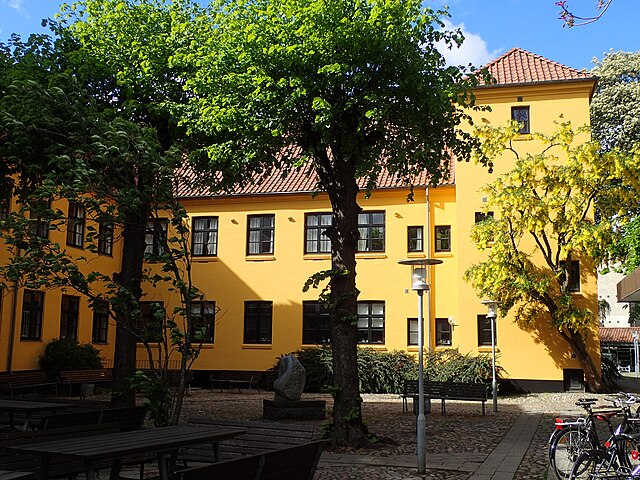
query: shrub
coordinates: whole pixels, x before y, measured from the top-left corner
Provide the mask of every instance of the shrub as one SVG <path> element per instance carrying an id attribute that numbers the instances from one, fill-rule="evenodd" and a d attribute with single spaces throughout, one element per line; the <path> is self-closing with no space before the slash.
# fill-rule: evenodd
<path id="1" fill-rule="evenodd" d="M 53 339 L 45 348 L 44 354 L 40 357 L 39 362 L 40 367 L 46 372 L 50 378 L 54 378 L 59 375 L 60 371 L 67 370 L 97 369 L 102 368 L 102 360 L 100 356 L 100 351 L 90 344 L 82 344 L 73 339 L 65 338 Z"/>
<path id="2" fill-rule="evenodd" d="M 490 382 L 492 378 L 492 361 L 490 356 L 481 354 L 477 356 L 469 354 L 463 355 L 456 349 L 448 349 L 440 351 L 431 352 L 426 355 L 425 370 L 425 376 L 428 380 L 435 381 L 442 381 L 468 383 L 477 383 Z M 500 366 L 496 366 L 496 373 L 498 378 L 504 375 L 504 371 Z"/>

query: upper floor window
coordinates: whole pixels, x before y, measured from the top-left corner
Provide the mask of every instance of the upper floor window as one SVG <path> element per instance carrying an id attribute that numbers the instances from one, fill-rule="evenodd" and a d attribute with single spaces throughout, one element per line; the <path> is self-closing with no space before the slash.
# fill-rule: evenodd
<path id="1" fill-rule="evenodd" d="M 192 221 L 192 256 L 213 256 L 217 255 L 218 227 L 218 219 L 217 215 L 212 217 L 194 217 Z"/>
<path id="2" fill-rule="evenodd" d="M 561 283 L 565 283 L 566 277 L 565 271 L 568 272 L 568 276 L 569 276 L 566 290 L 569 292 L 580 292 L 580 266 L 579 261 L 575 260 L 571 260 L 569 267 L 567 269 L 567 261 L 560 261 L 560 266 L 563 270 L 561 274 L 559 279 Z"/>
<path id="3" fill-rule="evenodd" d="M 494 217 L 494 212 L 490 211 L 489 211 L 485 213 L 483 212 L 475 212 L 474 217 L 475 215 L 475 223 L 480 223 L 489 219 L 493 219 Z"/>
<path id="4" fill-rule="evenodd" d="M 156 342 L 162 341 L 162 336 L 165 323 L 166 312 L 162 301 L 141 301 L 139 303 L 140 313 L 139 322 L 137 326 L 137 332 L 141 341 Z"/>
<path id="5" fill-rule="evenodd" d="M 30 228 L 32 236 L 41 239 L 45 240 L 49 238 L 49 222 L 46 218 L 46 210 L 51 208 L 51 200 L 46 200 L 44 201 L 38 201 L 29 212 L 29 215 L 31 222 Z"/>
<path id="6" fill-rule="evenodd" d="M 156 256 L 161 255 L 165 253 L 165 246 L 167 241 L 168 223 L 168 219 L 160 219 L 156 218 L 148 221 L 147 223 L 145 237 L 145 254 L 148 254 Z"/>
<path id="7" fill-rule="evenodd" d="M 244 343 L 249 344 L 270 344 L 272 341 L 272 315 L 273 305 L 271 301 L 246 301 L 244 315 Z"/>
<path id="8" fill-rule="evenodd" d="M 435 318 L 436 342 L 436 346 L 448 346 L 452 345 L 452 328 L 447 318 Z"/>
<path id="9" fill-rule="evenodd" d="M 271 214 L 263 215 L 248 215 L 248 222 L 247 249 L 247 255 L 274 254 L 275 215 Z"/>
<path id="10" fill-rule="evenodd" d="M 317 253 L 331 253 L 331 241 L 325 234 L 326 229 L 332 225 L 332 213 L 309 213 L 305 215 L 305 248 L 304 252 L 308 254 Z"/>
<path id="11" fill-rule="evenodd" d="M 407 331 L 408 335 L 407 340 L 407 345 L 418 345 L 419 341 L 418 336 L 418 318 L 407 318 Z"/>
<path id="12" fill-rule="evenodd" d="M 106 255 L 112 255 L 113 247 L 113 238 L 114 230 L 112 225 L 104 221 L 99 222 L 98 243 L 98 253 Z"/>
<path id="13" fill-rule="evenodd" d="M 357 318 L 358 340 L 359 343 L 379 344 L 384 343 L 385 306 L 384 302 L 358 302 L 357 307 Z"/>
<path id="14" fill-rule="evenodd" d="M 43 292 L 28 290 L 24 290 L 23 295 L 21 330 L 21 334 L 20 338 L 23 340 L 39 340 L 41 337 L 43 314 L 44 294 Z"/>
<path id="15" fill-rule="evenodd" d="M 85 223 L 85 210 L 83 206 L 75 202 L 69 202 L 67 229 L 66 244 L 72 246 L 81 248 L 83 247 Z"/>
<path id="16" fill-rule="evenodd" d="M 3 195 L 0 195 L 0 220 L 3 220 L 7 218 L 10 212 L 11 198 L 9 193 L 8 192 Z"/>
<path id="17" fill-rule="evenodd" d="M 79 312 L 80 298 L 76 296 L 62 295 L 61 305 L 60 326 L 59 338 L 68 338 L 77 340 L 77 335 Z"/>
<path id="18" fill-rule="evenodd" d="M 423 226 L 411 226 L 407 228 L 408 246 L 408 252 L 424 252 L 424 243 Z"/>
<path id="19" fill-rule="evenodd" d="M 193 328 L 194 334 L 192 341 L 207 343 L 214 343 L 215 312 L 216 310 L 215 302 L 209 301 L 193 302 L 191 306 Z"/>
<path id="20" fill-rule="evenodd" d="M 491 332 L 492 328 L 491 326 L 492 320 L 486 314 L 477 315 L 477 324 L 478 346 L 492 346 Z M 494 332 L 496 337 L 496 345 L 497 343 L 497 332 Z"/>
<path id="21" fill-rule="evenodd" d="M 520 128 L 518 133 L 523 134 L 530 134 L 530 106 L 520 106 L 518 107 L 511 107 L 511 118 L 520 124 Z"/>
<path id="22" fill-rule="evenodd" d="M 451 226 L 435 226 L 435 252 L 451 252 Z"/>
<path id="23" fill-rule="evenodd" d="M 108 339 L 108 322 L 109 318 L 108 303 L 96 301 L 93 306 L 93 315 L 92 338 L 92 343 L 106 343 Z"/>
<path id="24" fill-rule="evenodd" d="M 325 344 L 330 342 L 331 334 L 329 311 L 326 304 L 318 301 L 305 301 L 303 304 L 303 335 L 302 344 Z"/>
<path id="25" fill-rule="evenodd" d="M 358 241 L 358 252 L 383 252 L 385 249 L 385 212 L 366 212 L 358 214 L 358 226 L 360 237 Z"/>

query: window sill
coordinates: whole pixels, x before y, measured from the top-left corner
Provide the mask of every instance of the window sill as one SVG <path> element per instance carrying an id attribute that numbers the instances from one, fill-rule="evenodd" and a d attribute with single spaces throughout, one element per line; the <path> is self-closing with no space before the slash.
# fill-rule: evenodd
<path id="1" fill-rule="evenodd" d="M 423 253 L 425 252 L 408 252 L 407 254 L 407 258 L 426 258 L 426 255 Z"/>
<path id="2" fill-rule="evenodd" d="M 203 343 L 201 347 L 201 350 L 213 350 L 214 348 L 214 344 L 212 343 Z"/>
<path id="3" fill-rule="evenodd" d="M 245 256 L 245 260 L 248 261 L 256 262 L 271 261 L 275 261 L 276 257 L 272 255 L 258 255 L 252 256 L 254 255 L 250 256 Z"/>
<path id="4" fill-rule="evenodd" d="M 533 136 L 530 134 L 521 134 L 519 135 L 512 140 L 516 141 L 528 141 L 533 140 Z"/>
<path id="5" fill-rule="evenodd" d="M 388 351 L 387 347 L 383 344 L 375 344 L 363 343 L 359 343 L 357 348 L 363 348 L 376 350 L 383 351 Z"/>
<path id="6" fill-rule="evenodd" d="M 331 258 L 331 254 L 327 253 L 325 254 L 304 254 L 303 256 L 303 260 L 309 260 L 313 261 L 320 260 L 330 260 Z"/>
<path id="7" fill-rule="evenodd" d="M 255 350 L 270 350 L 273 348 L 272 344 L 242 344 L 242 349 Z"/>
<path id="8" fill-rule="evenodd" d="M 448 251 L 443 251 L 441 252 L 434 252 L 434 258 L 452 258 L 453 256 L 452 252 Z"/>
<path id="9" fill-rule="evenodd" d="M 382 253 L 368 252 L 362 252 L 360 253 L 356 253 L 356 259 L 384 259 L 388 258 L 386 254 L 381 252 Z"/>
<path id="10" fill-rule="evenodd" d="M 478 352 L 481 353 L 492 353 L 492 348 L 489 346 L 479 346 L 478 348 Z M 496 353 L 500 352 L 499 346 L 498 348 L 497 345 L 495 349 Z"/>
<path id="11" fill-rule="evenodd" d="M 20 341 L 23 342 L 42 342 L 42 339 L 38 338 L 20 338 Z"/>
<path id="12" fill-rule="evenodd" d="M 219 257 L 215 256 L 210 256 L 196 257 L 192 256 L 192 262 L 195 263 L 200 263 L 217 262 Z"/>

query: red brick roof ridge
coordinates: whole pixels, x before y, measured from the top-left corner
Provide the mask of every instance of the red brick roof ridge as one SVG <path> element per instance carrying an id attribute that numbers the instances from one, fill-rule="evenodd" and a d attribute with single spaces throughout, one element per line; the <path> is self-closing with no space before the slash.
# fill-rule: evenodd
<path id="1" fill-rule="evenodd" d="M 601 326 L 599 329 L 600 337 L 600 342 L 619 343 L 633 343 L 633 332 L 635 331 L 640 334 L 640 327 L 605 327 Z"/>
<path id="2" fill-rule="evenodd" d="M 498 83 L 490 85 L 482 84 L 484 86 L 531 83 L 596 79 L 594 76 L 585 71 L 578 70 L 534 53 L 530 52 L 518 47 L 514 47 L 502 55 L 486 64 L 483 68 L 490 71 Z"/>

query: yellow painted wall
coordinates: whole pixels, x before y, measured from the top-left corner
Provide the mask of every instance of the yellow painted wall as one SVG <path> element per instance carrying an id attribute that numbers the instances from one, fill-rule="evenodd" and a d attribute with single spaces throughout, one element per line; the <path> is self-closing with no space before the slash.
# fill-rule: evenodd
<path id="1" fill-rule="evenodd" d="M 331 211 L 326 195 L 282 194 L 183 200 L 190 216 L 219 216 L 217 257 L 194 258 L 193 281 L 219 309 L 216 320 L 214 344 L 206 344 L 194 368 L 204 370 L 263 370 L 274 365 L 279 355 L 302 348 L 302 301 L 318 299 L 318 290 L 302 293 L 302 288 L 309 275 L 331 267 L 329 255 L 304 255 L 304 213 Z M 410 288 L 410 268 L 396 263 L 407 255 L 407 227 L 422 225 L 429 237 L 430 255 L 444 262 L 431 268 L 430 329 L 431 348 L 435 348 L 434 318 L 453 318 L 456 324 L 452 334 L 452 346 L 466 353 L 488 352 L 487 347 L 478 348 L 476 316 L 487 311 L 463 277 L 465 269 L 484 257 L 469 240 L 469 231 L 474 222 L 474 212 L 482 210 L 481 187 L 509 169 L 514 159 L 506 155 L 496 161 L 494 174 L 472 163 L 457 163 L 456 168 L 456 185 L 416 189 L 414 202 L 407 202 L 407 189 L 378 190 L 368 200 L 361 194 L 359 201 L 364 211 L 384 211 L 386 217 L 384 253 L 358 253 L 357 280 L 361 301 L 385 301 L 385 344 L 372 347 L 389 350 L 402 349 L 415 352 L 416 348 L 407 346 L 407 318 L 417 317 L 417 296 Z M 492 112 L 472 112 L 476 122 L 500 126 L 510 119 L 511 106 L 530 105 L 531 131 L 551 132 L 554 128 L 553 120 L 571 120 L 576 127 L 588 123 L 589 97 L 592 85 L 589 81 L 570 84 L 483 88 L 477 91 L 478 103 L 491 105 Z M 536 336 L 522 330 L 508 317 L 498 319 L 499 362 L 513 379 L 562 380 L 562 368 L 580 368 L 554 332 L 542 331 Z M 37 360 L 47 342 L 58 336 L 61 292 L 50 290 L 45 293 L 45 310 L 43 335 L 41 341 L 20 341 L 22 294 L 18 294 L 16 306 L 16 330 L 13 366 L 16 370 L 37 368 Z M 248 300 L 273 300 L 272 344 L 267 345 L 243 345 L 244 303 Z M 247 214 L 275 213 L 275 252 L 268 256 L 246 256 Z M 9 327 L 11 322 L 12 292 L 4 292 L 0 318 L 0 348 L 7 353 Z M 115 242 L 113 256 L 91 259 L 90 268 L 108 273 L 119 271 L 121 243 Z M 596 310 L 597 305 L 595 276 L 583 265 L 580 297 Z M 435 225 L 451 225 L 452 252 L 433 253 Z M 92 315 L 85 299 L 81 298 L 79 341 L 91 341 Z M 143 300 L 162 300 L 170 308 L 177 303 L 177 297 L 161 286 L 146 288 Z M 521 153 L 538 151 L 539 143 L 527 135 L 514 145 Z M 107 359 L 111 360 L 115 327 L 110 325 L 108 345 L 98 345 Z M 51 232 L 52 237 L 64 245 L 66 232 Z M 6 248 L 0 250 L 0 261 L 6 262 L 9 254 Z M 7 355 L 0 355 L 0 370 L 6 369 Z M 61 210 L 66 211 L 66 204 L 59 201 Z M 138 359 L 146 358 L 140 349 Z M 590 348 L 598 348 L 594 340 Z"/>
<path id="2" fill-rule="evenodd" d="M 21 339 L 21 333 L 23 290 L 8 289 L 3 291 L 1 308 L 0 331 L 0 371 L 7 370 L 10 356 L 13 370 L 24 370 L 39 369 L 38 360 L 47 344 L 53 339 L 59 337 L 60 327 L 61 298 L 63 294 L 81 297 L 78 324 L 78 340 L 83 343 L 90 343 L 92 339 L 93 312 L 89 307 L 87 298 L 71 289 L 43 289 L 39 289 L 44 293 L 44 302 L 41 337 L 39 340 L 31 340 Z M 96 256 L 87 250 L 66 245 L 66 229 L 64 225 L 60 231 L 54 230 L 48 232 L 51 240 L 61 245 L 75 258 L 86 257 L 86 261 L 79 260 L 78 264 L 83 272 L 98 271 L 109 273 L 119 271 L 121 260 L 121 242 L 114 242 L 112 256 L 100 255 Z M 113 358 L 113 345 L 115 337 L 115 325 L 110 324 L 108 328 L 108 342 L 93 345 L 101 351 L 101 355 L 110 363 Z M 0 248 L 0 262 L 5 265 L 15 253 L 3 244 Z M 52 207 L 66 213 L 68 208 L 67 202 L 62 200 L 52 202 Z M 13 352 L 10 351 L 11 323 L 15 324 Z M 84 226 L 92 225 L 97 228 L 97 223 L 88 218 Z M 11 211 L 17 211 L 19 207 L 14 203 L 11 207 Z M 13 311 L 15 301 L 15 316 Z M 117 230 L 114 235 L 118 235 Z"/>

